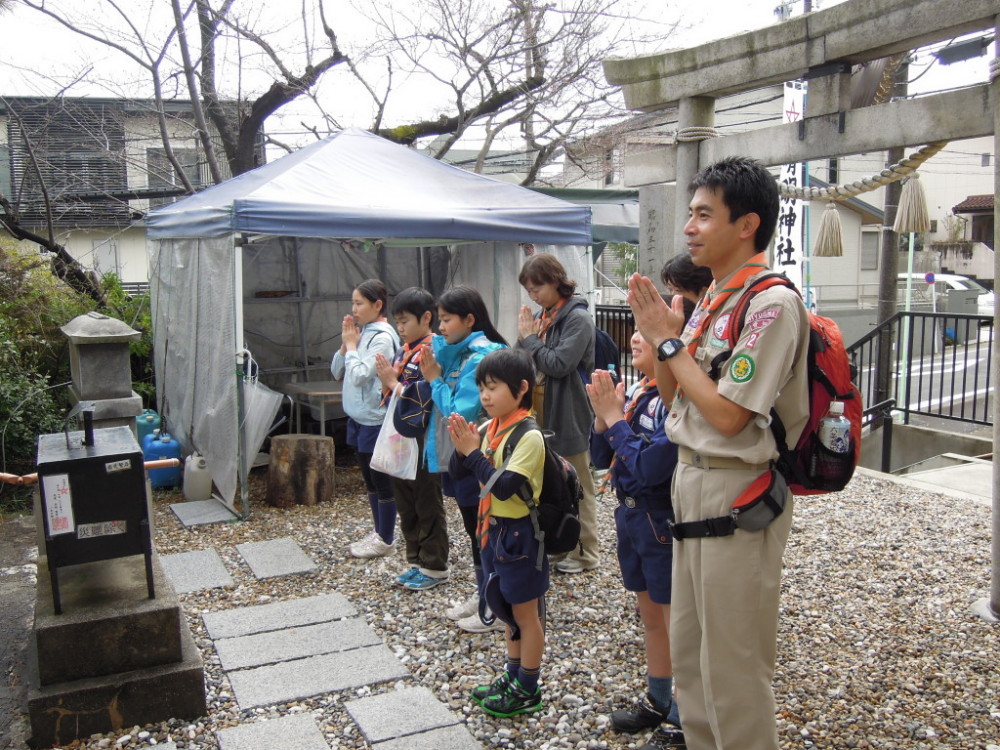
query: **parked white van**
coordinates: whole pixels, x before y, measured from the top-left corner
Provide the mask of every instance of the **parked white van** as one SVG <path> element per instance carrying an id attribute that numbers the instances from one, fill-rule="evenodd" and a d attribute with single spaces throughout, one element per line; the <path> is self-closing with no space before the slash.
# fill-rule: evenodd
<path id="1" fill-rule="evenodd" d="M 979 315 L 994 315 L 995 299 L 994 292 L 987 289 L 976 281 L 964 276 L 950 274 L 934 273 L 934 285 L 926 283 L 926 273 L 898 273 L 898 297 L 901 307 L 904 299 L 907 275 L 911 277 L 912 302 L 916 304 L 930 304 L 934 301 L 935 295 L 943 298 L 949 290 L 972 291 L 978 292 L 977 303 Z"/>

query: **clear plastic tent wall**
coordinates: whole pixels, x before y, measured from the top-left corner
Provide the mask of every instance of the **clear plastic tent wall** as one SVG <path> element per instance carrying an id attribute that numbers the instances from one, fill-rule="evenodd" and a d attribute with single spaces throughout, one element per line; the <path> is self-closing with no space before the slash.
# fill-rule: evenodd
<path id="1" fill-rule="evenodd" d="M 237 441 L 238 409 L 235 353 L 233 239 L 229 237 L 220 238 L 163 240 L 151 243 L 151 288 L 154 353 L 158 404 L 166 422 L 166 429 L 188 450 L 196 448 L 208 457 L 213 479 L 222 498 L 232 505 L 237 487 Z"/>

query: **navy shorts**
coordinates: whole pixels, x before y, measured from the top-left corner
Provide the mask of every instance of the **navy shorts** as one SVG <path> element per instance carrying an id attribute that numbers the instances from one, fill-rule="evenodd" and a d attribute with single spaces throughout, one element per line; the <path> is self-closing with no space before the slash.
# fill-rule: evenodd
<path id="1" fill-rule="evenodd" d="M 505 600 L 511 604 L 519 604 L 543 597 L 549 586 L 549 565 L 547 556 L 543 554 L 542 571 L 535 569 L 539 545 L 535 539 L 530 517 L 519 519 L 491 517 L 488 541 L 481 553 L 484 581 L 492 571 L 497 573 L 501 592 Z"/>
<path id="2" fill-rule="evenodd" d="M 357 422 L 352 418 L 347 419 L 347 444 L 354 447 L 357 452 L 370 454 L 374 452 L 374 448 L 382 425 L 364 425 Z"/>
<path id="3" fill-rule="evenodd" d="M 671 602 L 671 582 L 673 547 L 669 524 L 674 519 L 670 509 L 644 508 L 629 508 L 620 504 L 615 511 L 615 522 L 617 534 L 617 554 L 625 588 L 630 591 L 648 591 L 651 601 L 665 606 Z"/>

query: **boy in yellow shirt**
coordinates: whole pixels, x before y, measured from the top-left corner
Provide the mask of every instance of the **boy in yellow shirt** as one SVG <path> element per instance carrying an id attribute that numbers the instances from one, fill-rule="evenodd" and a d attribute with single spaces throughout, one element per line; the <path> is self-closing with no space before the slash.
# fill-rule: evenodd
<path id="1" fill-rule="evenodd" d="M 507 438 L 520 423 L 529 418 L 535 375 L 531 357 L 521 350 L 503 349 L 489 353 L 480 363 L 475 371 L 482 405 L 491 419 L 483 433 L 459 414 L 449 415 L 449 433 L 456 449 L 449 468 L 453 477 L 473 473 L 484 487 L 480 502 L 478 532 L 486 587 L 497 586 L 504 602 L 510 605 L 513 623 L 508 623 L 505 633 L 507 649 L 507 668 L 492 684 L 475 687 L 471 697 L 489 714 L 504 717 L 541 710 L 543 703 L 538 685 L 545 635 L 539 606 L 549 585 L 548 558 L 542 554 L 542 564 L 536 568 L 539 542 L 535 538 L 528 507 L 520 495 L 527 492 L 537 502 L 540 494 L 544 469 L 545 445 L 539 429 L 527 430 L 504 460 Z"/>

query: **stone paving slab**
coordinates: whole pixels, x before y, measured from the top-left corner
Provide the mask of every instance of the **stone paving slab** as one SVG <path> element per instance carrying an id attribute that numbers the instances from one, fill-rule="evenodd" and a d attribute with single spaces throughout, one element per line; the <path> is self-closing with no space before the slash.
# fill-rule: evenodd
<path id="1" fill-rule="evenodd" d="M 264 721 L 244 724 L 217 732 L 216 737 L 219 743 L 220 750 L 266 750 L 272 748 L 281 748 L 281 750 L 329 750 L 329 746 L 311 715 L 296 714 Z"/>
<path id="2" fill-rule="evenodd" d="M 242 607 L 205 614 L 203 619 L 210 637 L 214 640 L 236 637 L 341 619 L 357 615 L 357 610 L 346 597 L 339 594 L 327 594 L 267 604 Z"/>
<path id="3" fill-rule="evenodd" d="M 454 725 L 448 727 L 431 730 L 423 733 L 397 738 L 374 744 L 372 750 L 483 750 L 483 745 L 477 741 L 464 725 Z"/>
<path id="4" fill-rule="evenodd" d="M 425 687 L 410 687 L 347 702 L 345 706 L 354 720 L 359 726 L 367 741 L 372 744 L 386 740 L 412 735 L 459 723 L 459 719 Z"/>
<path id="5" fill-rule="evenodd" d="M 234 582 L 218 553 L 213 549 L 202 550 L 159 556 L 162 567 L 176 593 L 186 593 L 219 587 L 232 586 Z"/>
<path id="6" fill-rule="evenodd" d="M 220 639 L 214 643 L 224 671 L 243 669 L 321 654 L 351 650 L 356 648 L 381 644 L 382 640 L 363 620 L 353 618 L 345 620 L 298 627 L 234 638 Z"/>
<path id="7" fill-rule="evenodd" d="M 380 645 L 338 653 L 321 655 L 227 673 L 235 696 L 241 710 L 287 702 L 366 685 L 409 677 L 410 673 L 387 647 Z"/>
<path id="8" fill-rule="evenodd" d="M 301 548 L 292 538 L 280 538 L 266 541 L 246 543 L 236 545 L 237 550 L 247 563 L 256 578 L 262 579 L 314 571 L 319 567 Z"/>
<path id="9" fill-rule="evenodd" d="M 239 518 L 236 514 L 218 499 L 213 498 L 208 500 L 170 504 L 170 508 L 181 523 L 187 528 L 203 525 L 226 522 L 234 522 Z"/>

